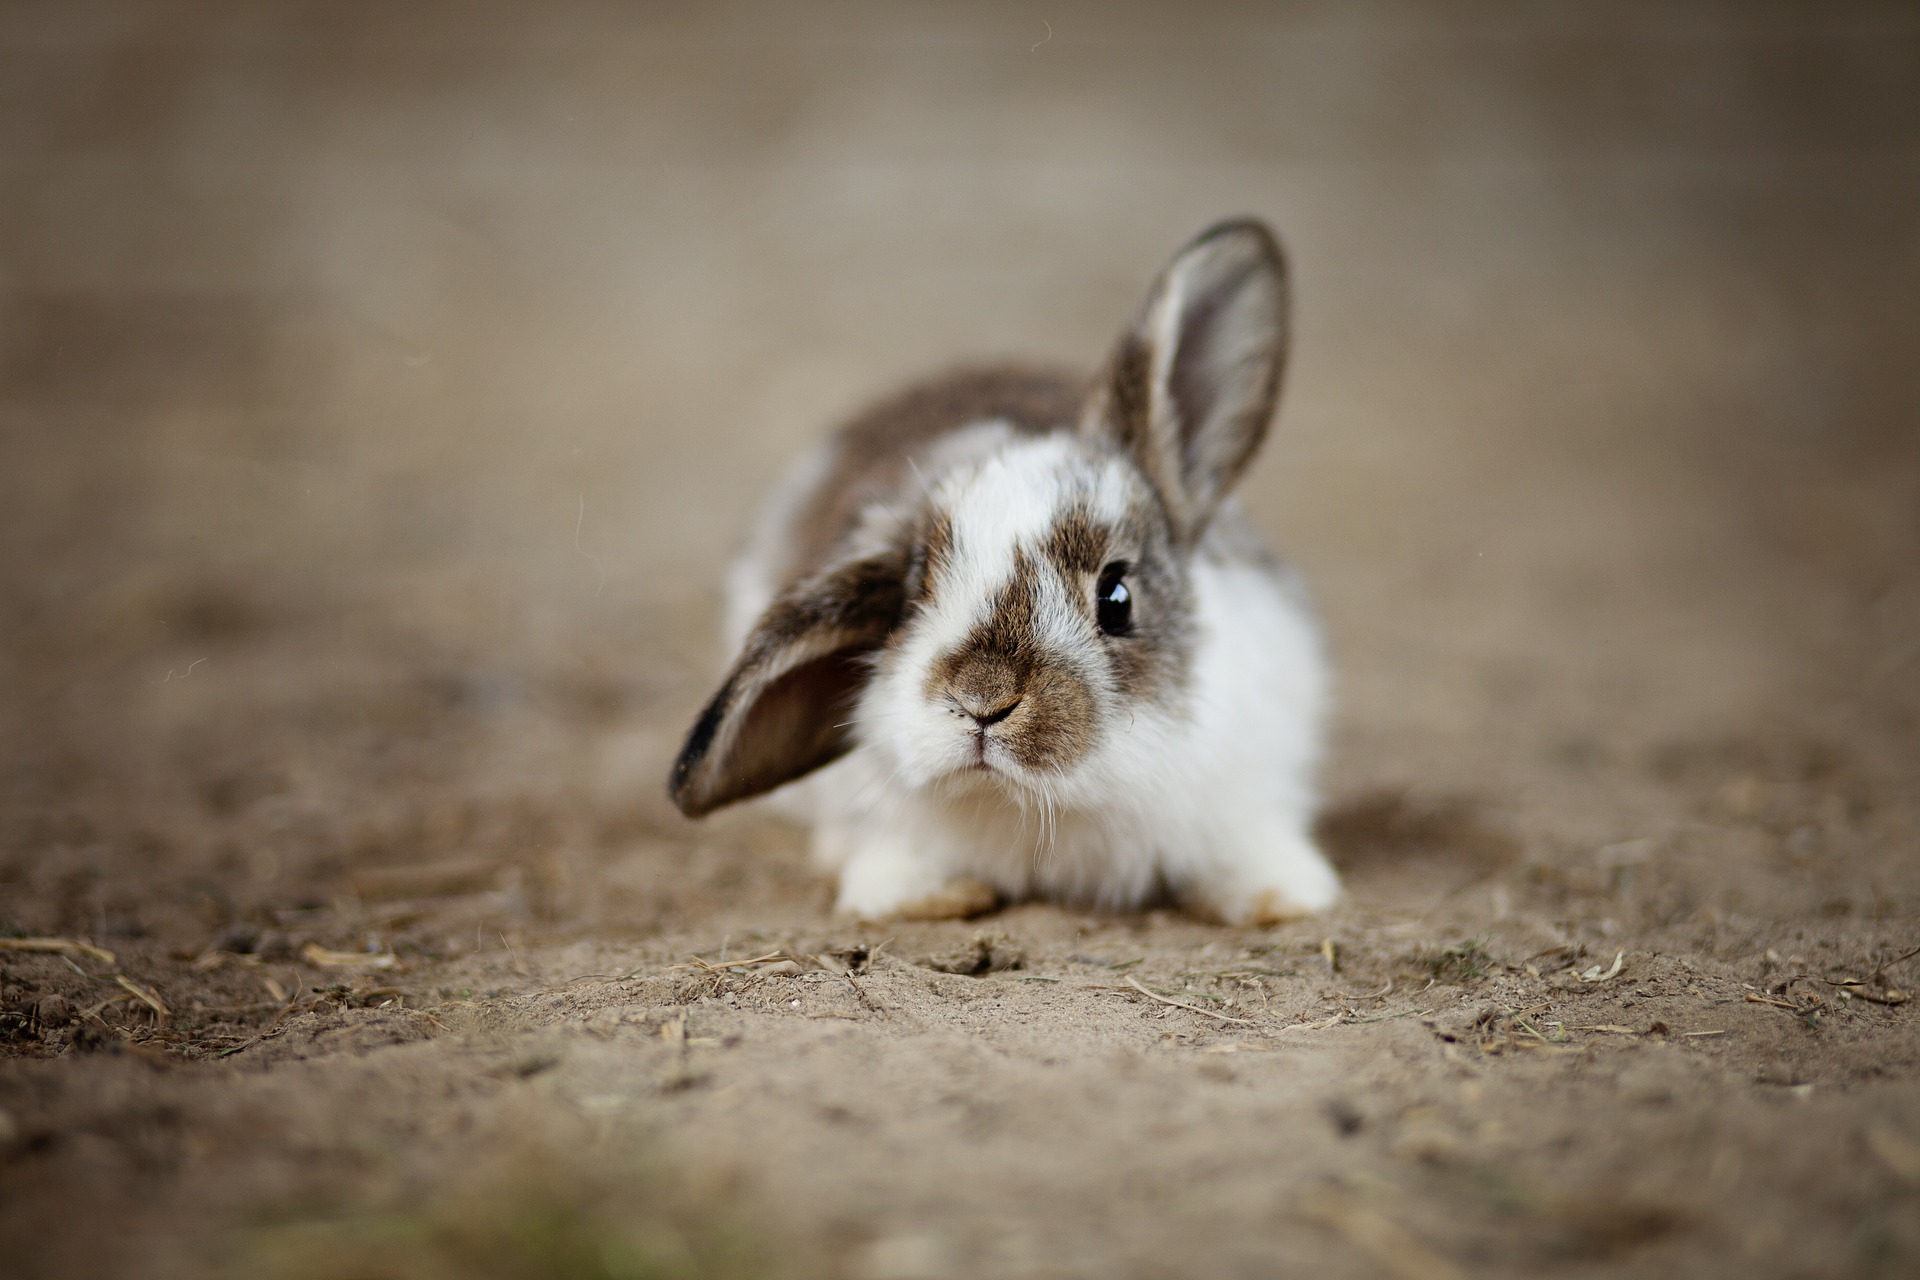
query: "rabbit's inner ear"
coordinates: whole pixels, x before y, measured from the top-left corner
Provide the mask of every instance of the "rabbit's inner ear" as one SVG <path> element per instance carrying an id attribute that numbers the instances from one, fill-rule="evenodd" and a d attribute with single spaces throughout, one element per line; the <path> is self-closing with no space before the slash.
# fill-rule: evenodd
<path id="1" fill-rule="evenodd" d="M 853 747 L 850 722 L 859 695 L 870 673 L 870 658 L 899 621 L 903 605 L 903 568 L 893 556 L 840 566 L 796 586 L 769 607 L 756 626 L 731 674 L 692 728 L 673 769 L 668 788 L 674 803 L 691 818 L 763 793 L 835 760 Z"/>
<path id="2" fill-rule="evenodd" d="M 1285 261 L 1271 233 L 1257 221 L 1221 223 L 1182 250 L 1158 280 L 1136 324 L 1124 335 L 1094 409 L 1091 426 L 1114 437 L 1127 449 L 1162 496 L 1180 541 L 1196 539 L 1263 441 L 1278 393 L 1288 343 L 1288 300 Z"/>

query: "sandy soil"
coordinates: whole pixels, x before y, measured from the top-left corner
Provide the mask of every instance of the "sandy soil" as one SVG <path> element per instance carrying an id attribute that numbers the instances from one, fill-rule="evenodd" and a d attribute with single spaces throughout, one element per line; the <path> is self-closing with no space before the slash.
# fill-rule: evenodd
<path id="1" fill-rule="evenodd" d="M 1920 21 L 1909 8 L 1799 5 L 1131 11 L 1083 5 L 876 9 L 19 4 L 0 12 L 0 664 L 0 935 L 85 941 L 74 953 L 0 950 L 0 1253 L 10 1274 L 58 1276 L 1002 1276 L 1911 1275 L 1920 1269 L 1920 956 Z M 905 376 L 966 355 L 1093 360 L 1167 251 L 1208 220 L 1245 209 L 1281 227 L 1296 261 L 1301 334 L 1281 424 L 1248 501 L 1313 582 L 1342 676 L 1324 830 L 1353 898 L 1324 922 L 1236 932 L 1161 911 L 1108 918 L 1028 904 L 967 924 L 867 928 L 834 919 L 796 831 L 748 810 L 688 825 L 663 800 L 665 763 L 713 675 L 716 582 L 760 490 L 825 425 Z"/>

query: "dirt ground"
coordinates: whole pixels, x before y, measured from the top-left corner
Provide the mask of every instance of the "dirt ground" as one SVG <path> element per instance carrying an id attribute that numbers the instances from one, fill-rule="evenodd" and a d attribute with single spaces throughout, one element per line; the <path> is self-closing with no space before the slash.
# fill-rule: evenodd
<path id="1" fill-rule="evenodd" d="M 100 4 L 20 0 L 0 14 L 0 1270 L 19 1276 L 859 1276 L 1914 1276 L 1920 1263 L 1920 645 L 1920 13 L 1847 4 L 1268 7 Z M 1247 501 L 1312 582 L 1341 677 L 1323 831 L 1352 894 L 1328 919 L 1264 931 L 1024 904 L 969 923 L 867 927 L 835 919 L 797 831 L 750 809 L 687 824 L 664 801 L 666 763 L 716 671 L 717 583 L 758 495 L 807 440 L 897 380 L 965 356 L 1096 360 L 1163 257 L 1203 224 L 1239 211 L 1269 217 L 1294 256 L 1300 333 L 1280 423 Z"/>

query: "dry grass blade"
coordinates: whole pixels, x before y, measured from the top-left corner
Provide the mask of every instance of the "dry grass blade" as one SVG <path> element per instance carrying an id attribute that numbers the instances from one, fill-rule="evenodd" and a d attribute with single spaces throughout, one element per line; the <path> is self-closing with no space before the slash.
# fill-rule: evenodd
<path id="1" fill-rule="evenodd" d="M 38 936 L 34 937 L 0 938 L 0 949 L 25 952 L 79 955 L 110 966 L 117 962 L 115 953 L 82 941 L 59 937 Z"/>
<path id="2" fill-rule="evenodd" d="M 1558 1040 L 1545 1034 L 1525 1019 L 1516 1018 L 1513 1023 L 1515 1027 L 1543 1045 L 1561 1045 L 1566 1039 L 1563 1026 Z"/>
<path id="3" fill-rule="evenodd" d="M 311 965 L 321 968 L 368 968 L 385 969 L 394 967 L 397 963 L 397 957 L 390 953 L 372 954 L 337 951 L 322 947 L 317 943 L 309 943 L 301 951 L 301 958 Z"/>
<path id="4" fill-rule="evenodd" d="M 1749 993 L 1744 997 L 1747 1002 L 1765 1005 L 1790 1011 L 1798 1014 L 1807 1011 L 1795 1003 Z"/>
<path id="5" fill-rule="evenodd" d="M 1571 1027 L 1572 1030 L 1599 1032 L 1614 1034 L 1635 1035 L 1641 1034 L 1636 1029 L 1618 1024 L 1590 1024 Z"/>
<path id="6" fill-rule="evenodd" d="M 1251 1020 L 1227 1015 L 1215 1012 L 1153 992 L 1129 974 L 1127 984 L 1137 991 L 1160 1003 L 1206 1016 L 1223 1022 L 1241 1025 L 1253 1025 Z"/>
<path id="7" fill-rule="evenodd" d="M 783 952 L 777 951 L 757 957 L 732 961 L 710 962 L 698 956 L 690 956 L 688 964 L 672 967 L 679 968 L 691 967 L 710 973 L 780 961 L 790 958 Z"/>
<path id="8" fill-rule="evenodd" d="M 1580 981 L 1592 984 L 1604 983 L 1619 975 L 1623 969 L 1624 951 L 1618 951 L 1610 968 L 1604 970 L 1597 964 L 1578 975 Z"/>
<path id="9" fill-rule="evenodd" d="M 864 988 L 856 979 L 851 971 L 843 971 L 840 975 L 853 989 L 860 1004 L 871 1012 L 885 1012 L 884 1008 L 873 1001 Z"/>
<path id="10" fill-rule="evenodd" d="M 1920 955 L 1920 946 L 1881 964 L 1875 971 L 1875 977 L 1879 977 L 1888 968 L 1906 961 Z"/>
<path id="11" fill-rule="evenodd" d="M 215 1059 L 221 1059 L 238 1054 L 268 1039 L 276 1037 L 281 1033 L 280 1028 L 261 1033 L 239 1043 L 222 1049 L 211 1055 Z M 435 1024 L 439 1025 L 436 1019 Z"/>
<path id="12" fill-rule="evenodd" d="M 80 1011 L 79 1017 L 84 1020 L 96 1019 L 105 1009 L 117 1003 L 134 998 L 124 992 L 111 995 Z"/>
<path id="13" fill-rule="evenodd" d="M 149 1007 L 158 1019 L 165 1020 L 169 1015 L 169 1009 L 157 994 L 122 975 L 115 975 L 115 981 L 131 995 Z"/>
<path id="14" fill-rule="evenodd" d="M 1394 1012 L 1362 1017 L 1352 1015 L 1352 1011 L 1342 1014 L 1337 1021 L 1343 1021 L 1353 1025 L 1361 1025 L 1398 1019 L 1407 1017 L 1424 1016 L 1432 1013 L 1434 1009 L 1430 1007 L 1417 1009 L 1410 1008 Z"/>
<path id="15" fill-rule="evenodd" d="M 1282 1031 L 1299 1030 L 1309 1030 L 1314 1031 L 1330 1029 L 1347 1021 L 1347 1016 L 1344 1012 L 1319 1022 L 1294 1022 L 1278 1029 Z"/>
<path id="16" fill-rule="evenodd" d="M 1309 1195 L 1304 1207 L 1309 1216 L 1330 1227 L 1401 1280 L 1466 1280 L 1465 1274 L 1380 1213 L 1350 1194 L 1323 1191 Z"/>

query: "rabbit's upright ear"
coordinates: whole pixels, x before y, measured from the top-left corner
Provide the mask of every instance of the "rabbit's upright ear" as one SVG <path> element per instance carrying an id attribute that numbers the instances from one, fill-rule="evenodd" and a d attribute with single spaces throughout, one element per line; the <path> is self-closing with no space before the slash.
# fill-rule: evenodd
<path id="1" fill-rule="evenodd" d="M 1192 544 L 1262 443 L 1277 399 L 1289 342 L 1289 301 L 1285 256 L 1273 235 L 1260 221 L 1224 221 L 1183 247 L 1156 282 L 1138 318 L 1122 336 L 1106 375 L 1091 397 L 1082 429 L 1116 439 L 1132 456 L 1161 495 L 1178 541 Z"/>
<path id="2" fill-rule="evenodd" d="M 853 747 L 848 720 L 870 672 L 869 658 L 898 623 L 905 602 L 903 557 L 891 553 L 834 566 L 788 589 L 760 618 L 725 682 L 691 729 L 671 774 L 667 790 L 674 803 L 691 818 L 760 794 L 835 760 Z"/>

